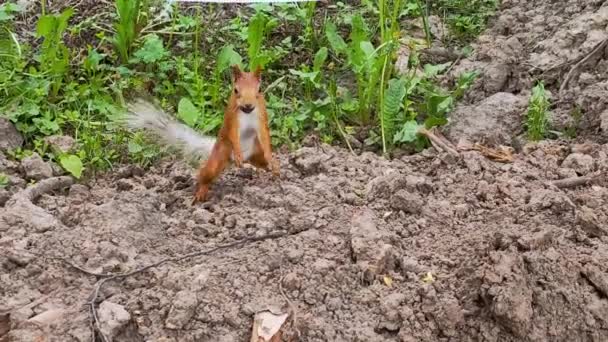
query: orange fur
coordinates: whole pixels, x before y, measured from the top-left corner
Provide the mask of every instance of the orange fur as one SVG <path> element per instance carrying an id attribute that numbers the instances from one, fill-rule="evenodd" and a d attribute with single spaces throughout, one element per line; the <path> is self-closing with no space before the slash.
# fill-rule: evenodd
<path id="1" fill-rule="evenodd" d="M 211 184 L 231 162 L 231 156 L 234 155 L 234 164 L 240 168 L 245 161 L 259 169 L 271 171 L 275 177 L 280 177 L 279 165 L 272 155 L 272 150 L 265 99 L 260 89 L 261 79 L 261 68 L 259 67 L 253 72 L 242 72 L 238 66 L 232 66 L 232 73 L 233 89 L 224 113 L 224 120 L 214 146 L 208 159 L 201 164 L 197 179 L 197 187 L 192 204 L 207 201 Z M 244 160 L 240 142 L 240 136 L 239 111 L 253 107 L 258 116 L 258 127 L 253 152 L 248 159 Z"/>

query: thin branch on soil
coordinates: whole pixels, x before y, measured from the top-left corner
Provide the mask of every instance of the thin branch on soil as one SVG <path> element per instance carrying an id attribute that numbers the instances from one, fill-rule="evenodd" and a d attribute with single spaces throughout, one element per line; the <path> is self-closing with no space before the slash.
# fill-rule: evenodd
<path id="1" fill-rule="evenodd" d="M 60 177 L 56 177 L 45 179 L 34 185 L 29 187 L 22 191 L 14 195 L 13 198 L 21 197 L 26 199 L 30 201 L 34 201 L 38 197 L 44 194 L 49 193 L 55 190 L 69 186 L 73 184 L 73 179 L 68 176 L 64 176 Z"/>
<path id="2" fill-rule="evenodd" d="M 295 306 L 293 303 L 285 293 L 283 289 L 282 282 L 283 284 L 284 277 L 282 274 L 282 269 L 281 272 L 281 277 L 279 281 L 279 289 L 280 293 L 282 296 L 286 301 L 289 307 L 291 317 L 292 321 L 292 326 L 296 333 L 297 339 L 299 340 L 301 336 L 301 334 L 297 326 L 297 311 Z"/>
<path id="3" fill-rule="evenodd" d="M 590 184 L 598 180 L 598 179 L 601 174 L 602 173 L 598 172 L 593 174 L 585 176 L 577 177 L 573 177 L 554 181 L 550 183 L 560 189 L 571 188 Z"/>
<path id="4" fill-rule="evenodd" d="M 508 163 L 512 162 L 514 158 L 512 148 L 502 145 L 497 148 L 490 148 L 482 145 L 478 143 L 476 143 L 471 146 L 461 147 L 457 148 L 461 151 L 477 151 L 485 157 L 497 162 Z"/>
<path id="5" fill-rule="evenodd" d="M 84 274 L 94 276 L 101 279 L 97 281 L 91 295 L 86 304 L 89 309 L 93 331 L 92 338 L 95 342 L 98 335 L 103 342 L 109 341 L 105 335 L 101 331 L 101 325 L 97 314 L 96 303 L 99 293 L 103 285 L 109 281 L 123 279 L 146 271 L 170 262 L 174 263 L 204 255 L 208 255 L 217 251 L 251 243 L 291 236 L 304 232 L 311 228 L 306 228 L 299 230 L 287 232 L 272 233 L 260 236 L 247 238 L 218 246 L 205 250 L 189 253 L 181 256 L 165 258 L 153 263 L 125 273 L 111 274 L 97 273 L 89 271 L 70 262 L 64 258 L 56 257 L 45 257 L 52 259 L 59 260 Z"/>
<path id="6" fill-rule="evenodd" d="M 434 148 L 438 150 L 442 150 L 456 157 L 460 157 L 459 153 L 448 140 L 442 137 L 437 133 L 435 129 L 428 130 L 425 128 L 420 128 L 418 132 L 419 133 L 427 137 L 431 142 Z"/>
<path id="7" fill-rule="evenodd" d="M 599 53 L 603 51 L 608 44 L 608 38 L 599 43 L 583 58 L 572 67 L 566 76 L 559 89 L 559 94 L 562 95 L 567 86 L 574 73 L 584 64 L 594 57 Z"/>

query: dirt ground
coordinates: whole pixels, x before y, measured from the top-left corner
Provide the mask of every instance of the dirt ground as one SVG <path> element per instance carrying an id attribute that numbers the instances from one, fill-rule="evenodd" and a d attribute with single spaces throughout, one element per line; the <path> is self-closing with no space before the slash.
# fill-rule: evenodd
<path id="1" fill-rule="evenodd" d="M 28 180 L 59 174 L 40 161 L 12 162 L 0 156 L 0 171 L 10 174 L 10 187 L 0 191 L 0 341 L 91 341 L 91 314 L 87 305 L 102 274 L 128 272 L 170 258 L 174 258 L 247 239 L 257 239 L 178 261 L 164 263 L 127 277 L 106 281 L 98 292 L 95 312 L 107 341 L 249 341 L 254 313 L 272 306 L 295 314 L 295 324 L 286 328 L 286 335 L 300 334 L 300 341 L 544 341 L 608 341 L 608 77 L 608 62 L 603 51 L 589 55 L 608 35 L 608 6 L 601 1 L 529 1 L 506 1 L 486 34 L 479 38 L 474 55 L 459 62 L 452 72 L 481 67 L 483 75 L 451 119 L 446 135 L 455 143 L 464 140 L 514 145 L 517 152 L 511 162 L 496 162 L 475 151 L 460 151 L 459 158 L 431 148 L 421 153 L 389 161 L 368 152 L 355 156 L 340 148 L 312 144 L 294 152 L 280 154 L 282 180 L 263 174 L 258 177 L 249 169 L 230 170 L 216 183 L 210 203 L 191 207 L 193 169 L 178 160 L 166 160 L 146 171 L 128 165 L 83 184 L 73 184 L 69 178 L 56 177 L 41 181 L 37 191 L 23 190 Z M 554 126 L 571 124 L 570 112 L 576 103 L 583 111 L 577 142 L 554 141 L 531 144 L 518 144 L 531 80 L 542 75 L 553 95 Z M 559 88 L 569 71 L 586 56 L 591 56 L 571 73 L 569 85 L 559 96 Z"/>

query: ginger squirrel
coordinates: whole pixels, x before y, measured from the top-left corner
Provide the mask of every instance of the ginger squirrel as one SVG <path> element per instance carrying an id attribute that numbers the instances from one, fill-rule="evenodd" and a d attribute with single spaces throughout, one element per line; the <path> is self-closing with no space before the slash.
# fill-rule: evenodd
<path id="1" fill-rule="evenodd" d="M 231 67 L 232 81 L 232 91 L 224 113 L 223 124 L 216 138 L 208 136 L 201 135 L 189 127 L 177 121 L 159 109 L 146 102 L 139 100 L 129 105 L 129 113 L 126 124 L 132 129 L 146 129 L 157 135 L 167 144 L 180 147 L 185 154 L 202 159 L 206 157 L 206 161 L 202 161 L 198 172 L 196 189 L 192 203 L 204 202 L 208 199 L 210 186 L 220 174 L 228 165 L 233 163 L 239 168 L 246 162 L 261 170 L 272 171 L 273 176 L 280 177 L 279 164 L 273 156 L 265 99 L 263 94 L 260 90 L 261 80 L 261 68 L 259 67 L 253 72 L 244 72 L 235 64 Z"/>

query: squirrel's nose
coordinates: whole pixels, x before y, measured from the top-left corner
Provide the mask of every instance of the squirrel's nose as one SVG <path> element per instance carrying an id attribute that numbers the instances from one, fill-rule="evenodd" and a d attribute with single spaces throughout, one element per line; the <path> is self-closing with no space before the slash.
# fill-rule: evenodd
<path id="1" fill-rule="evenodd" d="M 245 113 L 251 113 L 254 109 L 254 107 L 255 106 L 247 104 L 249 105 L 244 105 L 240 107 L 241 111 L 243 111 Z"/>

